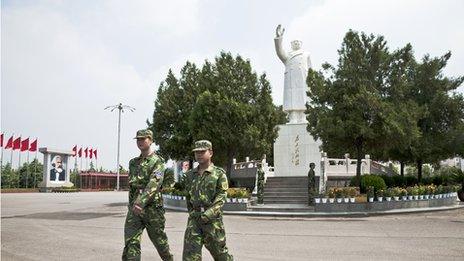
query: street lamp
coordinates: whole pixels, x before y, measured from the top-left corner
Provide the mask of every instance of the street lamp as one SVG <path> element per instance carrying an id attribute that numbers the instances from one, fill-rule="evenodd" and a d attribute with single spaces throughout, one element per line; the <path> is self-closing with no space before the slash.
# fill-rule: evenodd
<path id="1" fill-rule="evenodd" d="M 124 104 L 120 103 L 119 104 L 111 106 L 107 106 L 104 110 L 111 109 L 110 111 L 112 112 L 116 109 L 118 109 L 119 113 L 118 114 L 118 133 L 117 152 L 117 185 L 116 190 L 119 191 L 120 187 L 120 139 L 121 119 L 121 112 L 124 112 L 125 109 L 129 110 L 132 112 L 136 110 L 132 107 L 127 105 L 122 105 Z"/>

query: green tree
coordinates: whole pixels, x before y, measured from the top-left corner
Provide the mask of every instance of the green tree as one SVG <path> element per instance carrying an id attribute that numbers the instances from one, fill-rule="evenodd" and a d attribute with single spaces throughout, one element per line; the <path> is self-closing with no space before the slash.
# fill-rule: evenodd
<path id="1" fill-rule="evenodd" d="M 423 58 L 421 62 L 417 63 L 412 72 L 413 76 L 412 80 L 412 84 L 409 95 L 411 100 L 417 104 L 422 112 L 416 124 L 420 131 L 421 135 L 412 146 L 412 159 L 416 162 L 418 179 L 420 183 L 422 176 L 422 165 L 425 163 L 436 163 L 441 160 L 463 154 L 464 148 L 464 100 L 463 95 L 454 91 L 464 82 L 464 77 L 451 78 L 443 76 L 443 70 L 451 56 L 450 51 L 443 56 L 432 58 L 428 55 Z"/>
<path id="2" fill-rule="evenodd" d="M 28 174 L 27 179 L 28 187 L 37 188 L 42 181 L 43 179 L 43 164 L 38 161 L 38 159 L 35 159 L 29 163 L 25 163 L 21 169 L 21 184 L 24 184 L 20 187 L 25 187 L 26 181 L 26 171 Z"/>
<path id="3" fill-rule="evenodd" d="M 92 161 L 90 162 L 89 171 L 93 172 L 97 172 L 96 171 L 95 167 Z"/>
<path id="4" fill-rule="evenodd" d="M 17 187 L 19 176 L 17 172 L 13 169 L 12 168 L 10 163 L 6 163 L 3 167 L 2 165 L 1 178 L 1 187 L 4 188 L 12 188 Z"/>
<path id="5" fill-rule="evenodd" d="M 396 108 L 387 98 L 392 89 L 401 90 L 404 81 L 395 81 L 393 72 L 397 63 L 397 56 L 408 51 L 407 46 L 396 55 L 392 55 L 386 46 L 386 42 L 382 36 L 360 34 L 350 30 L 345 36 L 341 48 L 338 52 L 339 56 L 337 68 L 327 63 L 323 65 L 323 71 L 317 72 L 309 69 L 307 81 L 309 87 L 308 96 L 311 101 L 307 107 L 308 131 L 315 137 L 322 140 L 322 149 L 332 155 L 336 154 L 340 155 L 346 152 L 356 156 L 358 162 L 356 172 L 356 184 L 359 184 L 361 169 L 361 161 L 366 153 L 379 157 L 386 157 L 385 151 L 395 142 L 395 138 L 411 120 L 404 107 Z"/>
<path id="6" fill-rule="evenodd" d="M 272 145 L 278 134 L 275 126 L 285 122 L 285 115 L 280 108 L 275 106 L 272 102 L 270 85 L 265 74 L 258 76 L 252 69 L 250 62 L 239 56 L 234 57 L 229 53 L 222 52 L 213 63 L 206 61 L 200 70 L 195 64 L 188 62 L 182 69 L 178 80 L 170 70 L 158 91 L 152 123 L 148 122 L 149 126 L 154 132 L 154 140 L 160 147 L 160 154 L 167 158 L 180 159 L 192 159 L 191 149 L 194 141 L 200 139 L 207 139 L 212 141 L 214 145 L 214 160 L 216 164 L 227 167 L 229 174 L 233 158 L 249 156 L 260 159 L 264 153 L 272 157 Z"/>

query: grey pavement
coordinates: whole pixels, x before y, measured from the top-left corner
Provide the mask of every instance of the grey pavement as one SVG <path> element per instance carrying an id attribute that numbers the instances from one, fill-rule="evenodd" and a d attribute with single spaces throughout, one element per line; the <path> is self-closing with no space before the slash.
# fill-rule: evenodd
<path id="1" fill-rule="evenodd" d="M 238 216 L 228 215 L 224 217 L 229 248 L 236 260 L 464 260 L 464 209 L 460 209 L 436 212 L 381 216 L 344 218 L 338 217 L 295 218 Z M 79 193 L 49 193 L 1 194 L 1 260 L 120 260 L 123 244 L 123 229 L 126 210 L 127 192 L 83 192 Z M 166 228 L 170 244 L 176 260 L 181 260 L 183 237 L 187 216 L 184 212 L 167 211 L 166 216 L 167 221 Z M 142 260 L 160 260 L 145 231 L 142 241 Z M 205 249 L 203 253 L 204 260 L 213 260 Z"/>

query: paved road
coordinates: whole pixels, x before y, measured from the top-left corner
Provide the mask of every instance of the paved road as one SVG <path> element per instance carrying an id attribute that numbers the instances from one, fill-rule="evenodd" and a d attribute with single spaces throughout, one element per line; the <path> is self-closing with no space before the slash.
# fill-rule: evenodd
<path id="1" fill-rule="evenodd" d="M 267 218 L 240 216 L 225 216 L 224 220 L 226 228 L 228 245 L 236 260 L 464 260 L 464 209 L 450 211 L 403 215 L 395 215 L 359 218 Z M 119 260 L 123 246 L 123 227 L 126 209 L 127 192 L 84 192 L 80 193 L 58 194 L 53 193 L 1 194 L 1 260 Z M 187 217 L 187 213 L 167 211 L 166 215 L 167 221 L 167 233 L 176 261 L 181 259 L 183 235 Z M 142 260 L 160 260 L 150 242 L 148 236 L 144 232 L 142 247 Z M 209 254 L 204 250 L 204 260 L 212 260 Z"/>

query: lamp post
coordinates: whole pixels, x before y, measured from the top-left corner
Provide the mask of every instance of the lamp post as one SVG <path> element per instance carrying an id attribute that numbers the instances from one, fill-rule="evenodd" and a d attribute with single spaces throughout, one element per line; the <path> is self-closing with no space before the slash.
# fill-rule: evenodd
<path id="1" fill-rule="evenodd" d="M 110 111 L 112 112 L 116 109 L 118 109 L 118 132 L 117 151 L 117 183 L 116 190 L 119 191 L 120 189 L 120 139 L 121 119 L 121 113 L 126 109 L 131 111 L 132 113 L 136 109 L 132 107 L 127 105 L 122 105 L 124 104 L 120 103 L 119 104 L 111 106 L 107 106 L 104 110 L 111 109 Z"/>

